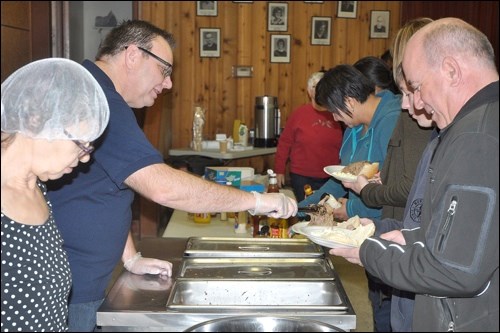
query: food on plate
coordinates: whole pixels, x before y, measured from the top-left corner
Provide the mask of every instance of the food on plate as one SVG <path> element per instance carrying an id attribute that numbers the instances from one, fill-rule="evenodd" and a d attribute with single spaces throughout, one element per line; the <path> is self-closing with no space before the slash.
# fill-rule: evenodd
<path id="1" fill-rule="evenodd" d="M 312 213 L 308 213 L 311 218 L 308 226 L 334 226 L 338 224 L 334 219 L 333 210 L 341 207 L 341 204 L 331 195 L 328 194 L 317 204 L 318 208 L 317 212 Z"/>
<path id="2" fill-rule="evenodd" d="M 375 231 L 375 226 L 372 222 L 366 225 L 361 225 L 359 217 L 356 215 L 348 220 L 330 228 L 325 228 L 321 230 L 314 230 L 309 233 L 313 237 L 319 237 L 322 239 L 331 241 L 342 244 L 358 247 L 362 244 L 365 239 L 373 235 Z"/>
<path id="3" fill-rule="evenodd" d="M 360 219 L 358 215 L 356 215 L 346 220 L 348 221 L 341 222 L 337 224 L 337 227 L 349 230 L 353 230 L 359 227 L 360 225 Z"/>
<path id="4" fill-rule="evenodd" d="M 367 161 L 358 161 L 360 162 L 355 162 L 348 165 L 344 167 L 341 171 L 336 173 L 340 176 L 353 177 L 353 176 L 357 177 L 359 175 L 364 175 L 368 179 L 372 179 L 379 170 L 379 163 L 377 162 L 371 163 Z"/>

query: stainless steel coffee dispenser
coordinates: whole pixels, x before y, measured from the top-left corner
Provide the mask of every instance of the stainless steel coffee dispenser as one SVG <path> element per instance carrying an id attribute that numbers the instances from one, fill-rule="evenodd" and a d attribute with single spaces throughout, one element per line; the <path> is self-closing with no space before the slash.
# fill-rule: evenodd
<path id="1" fill-rule="evenodd" d="M 277 143 L 276 139 L 279 133 L 279 128 L 280 124 L 279 115 L 278 102 L 277 97 L 271 96 L 258 96 L 255 100 L 255 138 L 254 147 L 275 147 Z"/>

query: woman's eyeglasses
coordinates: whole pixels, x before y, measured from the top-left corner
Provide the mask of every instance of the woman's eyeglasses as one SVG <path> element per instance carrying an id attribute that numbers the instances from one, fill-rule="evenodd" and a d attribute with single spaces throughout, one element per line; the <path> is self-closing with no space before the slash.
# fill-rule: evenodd
<path id="1" fill-rule="evenodd" d="M 90 142 L 88 146 L 77 140 L 73 140 L 73 136 L 68 132 L 65 130 L 63 130 L 64 134 L 68 136 L 68 138 L 72 139 L 72 140 L 71 141 L 77 145 L 81 150 L 79 154 L 78 155 L 79 160 L 87 155 L 90 155 L 95 149 L 95 147 Z"/>
<path id="2" fill-rule="evenodd" d="M 95 149 L 95 147 L 90 144 L 88 145 L 90 146 L 86 146 L 79 141 L 77 140 L 72 140 L 81 150 L 78 156 L 79 160 L 87 155 L 90 155 Z"/>

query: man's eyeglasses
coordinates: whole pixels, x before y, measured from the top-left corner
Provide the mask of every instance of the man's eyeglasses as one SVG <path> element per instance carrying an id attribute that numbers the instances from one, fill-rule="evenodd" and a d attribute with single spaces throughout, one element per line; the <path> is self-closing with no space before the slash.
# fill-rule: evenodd
<path id="1" fill-rule="evenodd" d="M 173 69 L 173 65 L 166 61 L 162 59 L 150 51 L 142 47 L 138 46 L 138 50 L 139 49 L 144 52 L 151 56 L 165 66 L 166 67 L 162 67 L 162 74 L 164 78 L 165 79 L 170 76 L 171 76 Z"/>
<path id="2" fill-rule="evenodd" d="M 90 143 L 89 142 L 89 146 L 85 146 L 84 144 L 77 140 L 70 140 L 78 146 L 81 150 L 78 156 L 79 159 L 83 158 L 84 156 L 89 155 L 95 150 L 95 147 Z M 64 134 L 68 136 L 69 139 L 73 138 L 73 137 L 70 133 L 65 130 L 64 129 Z"/>

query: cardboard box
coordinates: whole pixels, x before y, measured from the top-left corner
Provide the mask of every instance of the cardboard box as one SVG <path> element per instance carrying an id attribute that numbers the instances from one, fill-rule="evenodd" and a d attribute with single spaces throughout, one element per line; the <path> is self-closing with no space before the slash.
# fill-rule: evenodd
<path id="1" fill-rule="evenodd" d="M 254 169 L 250 167 L 220 167 L 216 166 L 212 167 L 208 165 L 205 169 L 205 179 L 217 182 L 217 183 L 224 184 L 229 181 L 231 182 L 233 186 L 238 187 L 240 186 L 242 180 L 252 180 L 254 176 Z"/>
<path id="2" fill-rule="evenodd" d="M 240 186 L 242 176 L 241 175 L 241 171 L 231 170 L 225 167 L 205 167 L 205 179 L 219 183 L 225 185 L 227 181 L 232 183 L 231 185 L 236 187 Z"/>
<path id="3" fill-rule="evenodd" d="M 255 191 L 260 193 L 264 193 L 266 188 L 264 184 L 249 180 L 242 180 L 240 185 L 240 189 L 248 192 Z"/>

